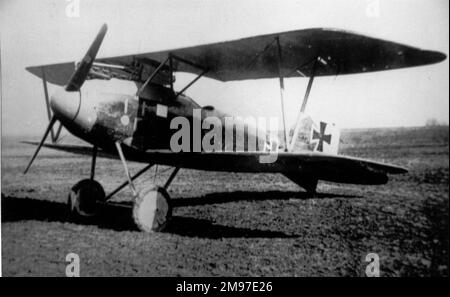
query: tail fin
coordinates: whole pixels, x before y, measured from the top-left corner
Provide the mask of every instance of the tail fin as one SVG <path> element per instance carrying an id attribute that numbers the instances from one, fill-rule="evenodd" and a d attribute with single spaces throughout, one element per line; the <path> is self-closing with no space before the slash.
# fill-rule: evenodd
<path id="1" fill-rule="evenodd" d="M 308 115 L 304 115 L 300 120 L 299 128 L 297 138 L 292 149 L 294 151 L 308 151 L 321 152 L 329 154 L 338 154 L 340 138 L 340 131 L 336 124 L 323 121 L 316 121 Z"/>

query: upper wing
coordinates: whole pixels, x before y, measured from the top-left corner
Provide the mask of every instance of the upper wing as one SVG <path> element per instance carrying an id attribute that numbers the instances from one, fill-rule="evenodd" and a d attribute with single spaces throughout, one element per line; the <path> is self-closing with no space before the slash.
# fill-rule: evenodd
<path id="1" fill-rule="evenodd" d="M 309 77 L 312 73 L 312 62 L 319 56 L 321 62 L 317 65 L 315 76 L 361 73 L 393 69 L 423 65 L 440 62 L 446 58 L 445 54 L 438 52 L 424 50 L 396 43 L 341 30 L 317 28 L 264 35 L 230 41 L 162 51 L 108 58 L 98 59 L 99 62 L 126 65 L 130 64 L 135 58 L 145 58 L 161 62 L 165 60 L 169 54 L 173 54 L 209 70 L 204 76 L 222 81 L 230 81 L 279 77 L 278 65 L 279 55 L 276 37 L 280 44 L 282 60 L 280 67 L 282 76 L 287 77 L 301 76 L 296 70 Z M 60 73 L 66 73 L 72 65 L 67 64 L 43 65 L 49 79 L 58 78 L 54 83 L 69 79 Z M 202 70 L 185 63 L 179 63 L 175 61 L 174 66 L 177 71 L 199 74 Z M 31 72 L 41 77 L 41 66 L 26 68 Z"/>
<path id="2" fill-rule="evenodd" d="M 45 78 L 49 82 L 53 84 L 61 86 L 65 86 L 68 82 L 71 76 L 75 70 L 75 62 L 66 62 L 68 63 L 63 63 L 47 65 L 27 67 L 26 70 L 40 78 Z"/>
<path id="3" fill-rule="evenodd" d="M 407 173 L 406 169 L 396 166 L 352 157 L 314 153 L 279 152 L 276 156 L 275 162 L 263 163 L 261 157 L 271 156 L 266 153 L 260 152 L 226 152 L 174 153 L 168 150 L 154 150 L 146 152 L 131 151 L 128 147 L 124 147 L 124 152 L 128 160 L 149 163 L 153 163 L 185 168 L 214 171 L 283 173 L 290 177 L 301 176 L 306 176 L 328 181 L 343 183 L 366 184 L 383 184 L 387 182 L 387 174 Z M 71 145 L 51 144 L 45 143 L 44 147 L 85 155 L 91 155 L 92 149 L 88 147 Z M 118 159 L 117 155 L 102 151 L 98 151 L 99 156 Z M 33 145 L 38 143 L 27 142 Z"/>

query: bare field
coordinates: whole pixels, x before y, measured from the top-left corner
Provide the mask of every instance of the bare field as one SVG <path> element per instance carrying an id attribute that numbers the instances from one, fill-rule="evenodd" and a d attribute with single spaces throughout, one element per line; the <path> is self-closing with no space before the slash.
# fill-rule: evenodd
<path id="1" fill-rule="evenodd" d="M 34 148 L 20 143 L 18 139 L 2 138 L 2 268 L 4 276 L 65 276 L 65 256 L 72 252 L 80 255 L 82 276 L 365 276 L 365 256 L 371 252 L 379 253 L 381 276 L 448 276 L 449 230 L 449 127 L 426 127 L 420 128 L 373 129 L 342 131 L 341 153 L 400 165 L 411 169 L 407 175 L 391 176 L 390 182 L 382 186 L 362 186 L 319 183 L 319 198 L 310 199 L 299 187 L 280 175 L 212 173 L 182 169 L 171 185 L 169 192 L 173 198 L 174 216 L 168 230 L 163 233 L 147 234 L 137 231 L 132 222 L 129 207 L 131 196 L 126 188 L 114 199 L 118 204 L 105 208 L 97 221 L 87 224 L 74 224 L 66 221 L 65 204 L 69 188 L 79 180 L 89 176 L 90 158 L 50 151 L 44 148 L 28 174 L 24 176 L 22 172 Z M 97 163 L 97 178 L 108 193 L 124 180 L 123 169 L 119 161 L 99 159 Z M 154 179 L 153 169 L 137 182 L 137 186 L 142 187 L 145 182 L 164 183 L 170 172 L 161 165 L 158 169 L 159 176 Z M 132 172 L 136 172 L 143 164 L 130 163 Z"/>

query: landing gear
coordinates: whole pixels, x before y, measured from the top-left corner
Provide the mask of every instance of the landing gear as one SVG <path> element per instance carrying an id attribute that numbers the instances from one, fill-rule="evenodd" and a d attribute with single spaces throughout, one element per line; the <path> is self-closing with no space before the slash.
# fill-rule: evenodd
<path id="1" fill-rule="evenodd" d="M 100 207 L 106 203 L 110 198 L 128 184 L 134 198 L 132 212 L 133 219 L 137 227 L 141 230 L 147 232 L 159 232 L 164 230 L 167 226 L 172 216 L 172 210 L 170 197 L 166 190 L 175 177 L 180 168 L 175 168 L 163 187 L 155 186 L 150 186 L 139 192 L 136 190 L 133 181 L 151 168 L 154 165 L 150 163 L 133 176 L 130 175 L 125 157 L 120 142 L 116 142 L 116 146 L 118 154 L 122 162 L 127 180 L 116 189 L 106 196 L 103 188 L 100 183 L 94 180 L 95 174 L 95 166 L 97 151 L 97 147 L 94 146 L 93 151 L 90 178 L 82 180 L 73 186 L 69 194 L 68 203 L 69 215 L 72 220 L 77 221 L 94 217 L 99 213 Z"/>
<path id="2" fill-rule="evenodd" d="M 170 197 L 164 187 L 151 187 L 140 192 L 134 201 L 133 208 L 133 219 L 137 227 L 141 230 L 147 232 L 158 232 L 162 231 L 167 227 L 172 215 L 172 208 L 170 202 Z"/>
<path id="3" fill-rule="evenodd" d="M 100 183 L 94 180 L 97 149 L 94 145 L 92 158 L 90 178 L 82 180 L 75 184 L 71 189 L 68 196 L 68 213 L 70 219 L 76 221 L 82 219 L 91 218 L 97 215 L 99 211 L 99 202 L 104 202 L 106 197 L 105 192 Z"/>
<path id="4" fill-rule="evenodd" d="M 129 187 L 134 197 L 132 217 L 137 227 L 144 232 L 158 232 L 162 231 L 167 227 L 172 215 L 172 208 L 170 202 L 170 197 L 166 190 L 180 169 L 176 167 L 163 187 L 151 186 L 139 192 L 138 193 L 134 185 L 133 180 L 146 171 L 153 165 L 151 163 L 135 175 L 131 177 L 120 143 L 116 141 L 116 148 L 123 165 L 126 177 L 127 177 Z M 126 183 L 125 183 L 106 198 L 109 199 L 112 195 L 120 190 Z"/>
<path id="5" fill-rule="evenodd" d="M 99 208 L 99 202 L 103 202 L 105 198 L 105 192 L 102 186 L 97 181 L 89 179 L 84 179 L 74 185 L 71 190 L 68 197 L 68 201 L 69 217 L 74 220 L 78 220 L 84 218 L 88 218 L 93 217 L 98 214 Z"/>

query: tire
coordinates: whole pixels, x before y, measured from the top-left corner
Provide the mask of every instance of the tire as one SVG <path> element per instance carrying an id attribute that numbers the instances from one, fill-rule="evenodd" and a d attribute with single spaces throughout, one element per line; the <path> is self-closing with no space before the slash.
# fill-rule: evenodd
<path id="1" fill-rule="evenodd" d="M 143 190 L 136 198 L 133 205 L 133 219 L 137 227 L 142 231 L 150 233 L 163 231 L 167 226 L 172 216 L 172 210 L 170 198 L 166 190 L 162 187 L 152 187 Z"/>
<path id="2" fill-rule="evenodd" d="M 106 196 L 105 192 L 101 184 L 94 180 L 88 179 L 84 179 L 75 184 L 71 189 L 69 193 L 68 200 L 69 219 L 76 220 L 95 217 L 99 211 L 99 202 L 103 202 Z"/>

